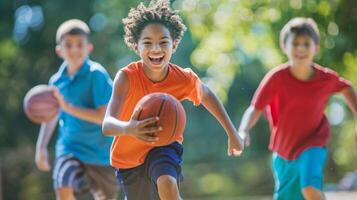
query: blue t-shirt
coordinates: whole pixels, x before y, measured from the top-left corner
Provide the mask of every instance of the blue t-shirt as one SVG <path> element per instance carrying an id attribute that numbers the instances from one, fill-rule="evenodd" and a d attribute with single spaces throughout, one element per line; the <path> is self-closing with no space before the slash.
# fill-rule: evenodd
<path id="1" fill-rule="evenodd" d="M 78 118 L 63 111 L 60 111 L 59 118 L 59 126 L 57 139 L 55 148 L 56 156 L 57 157 L 67 154 L 72 154 L 84 163 L 99 165 L 109 165 L 109 156 L 111 143 L 113 138 L 104 136 L 100 125 L 89 122 Z M 108 103 L 111 95 L 112 87 L 112 81 L 107 72 L 100 64 L 87 59 L 79 70 L 74 75 L 70 76 L 67 73 L 67 64 L 64 62 L 61 66 L 58 72 L 53 75 L 50 79 L 49 84 L 56 86 L 64 97 L 65 101 L 77 107 L 91 109 L 95 109 Z"/>

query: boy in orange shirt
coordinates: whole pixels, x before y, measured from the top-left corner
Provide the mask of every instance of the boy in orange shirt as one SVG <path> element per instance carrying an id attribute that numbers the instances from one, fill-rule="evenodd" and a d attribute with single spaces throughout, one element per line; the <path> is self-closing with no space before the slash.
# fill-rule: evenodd
<path id="1" fill-rule="evenodd" d="M 243 144 L 222 104 L 208 87 L 202 83 L 195 73 L 189 68 L 184 69 L 169 62 L 172 55 L 175 51 L 186 28 L 177 12 L 170 10 L 169 4 L 167 0 L 158 2 L 150 7 L 145 7 L 142 3 L 130 10 L 128 17 L 123 20 L 125 28 L 125 43 L 140 56 L 141 60 L 130 64 L 119 71 L 115 78 L 113 91 L 103 123 L 103 131 L 105 135 L 115 136 L 111 149 L 111 164 L 116 170 L 118 179 L 122 185 L 126 198 L 130 200 L 152 200 L 156 199 L 169 200 L 181 199 L 179 191 L 179 184 L 181 177 L 181 158 L 183 149 L 182 144 L 183 137 L 170 145 L 154 148 L 150 143 L 156 141 L 157 137 L 150 134 L 162 130 L 155 124 L 159 118 L 149 118 L 138 122 L 137 117 L 140 111 L 133 112 L 135 106 L 142 97 L 153 92 L 164 92 L 172 95 L 181 101 L 187 99 L 193 102 L 197 107 L 201 103 L 219 121 L 226 131 L 228 138 L 228 155 L 238 156 L 243 148 Z"/>

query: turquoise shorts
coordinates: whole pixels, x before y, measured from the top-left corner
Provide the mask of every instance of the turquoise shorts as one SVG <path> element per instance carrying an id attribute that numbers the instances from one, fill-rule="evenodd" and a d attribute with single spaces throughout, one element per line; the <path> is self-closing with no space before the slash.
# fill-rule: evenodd
<path id="1" fill-rule="evenodd" d="M 272 162 L 272 168 L 274 175 L 275 183 L 274 200 L 304 200 L 302 193 L 302 189 L 306 187 L 310 186 L 322 191 L 323 183 L 323 171 L 325 164 L 327 156 L 327 149 L 324 147 L 311 147 L 302 152 L 296 160 L 286 160 L 274 152 Z"/>

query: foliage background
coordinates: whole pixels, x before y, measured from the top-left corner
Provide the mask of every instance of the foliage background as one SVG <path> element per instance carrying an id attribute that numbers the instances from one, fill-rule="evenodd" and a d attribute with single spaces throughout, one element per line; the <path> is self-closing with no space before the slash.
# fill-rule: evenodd
<path id="1" fill-rule="evenodd" d="M 188 29 L 172 61 L 184 67 L 191 67 L 221 98 L 234 122 L 237 125 L 257 86 L 266 72 L 286 59 L 279 47 L 279 31 L 286 22 L 293 17 L 299 16 L 312 17 L 318 24 L 321 35 L 321 50 L 316 59 L 317 63 L 334 69 L 357 86 L 357 1 L 349 0 L 177 0 L 172 2 L 173 7 L 180 10 Z M 38 84 L 47 83 L 49 76 L 58 70 L 61 60 L 55 55 L 55 32 L 60 23 L 71 18 L 79 18 L 90 24 L 92 31 L 91 40 L 96 47 L 90 58 L 103 64 L 110 73 L 113 79 L 117 70 L 138 58 L 123 42 L 123 30 L 121 19 L 126 16 L 130 8 L 138 4 L 139 0 L 45 0 L 0 0 L 0 171 L 0 190 L 4 199 L 54 199 L 50 174 L 39 172 L 34 165 L 34 147 L 40 127 L 29 122 L 25 117 L 22 110 L 22 100 L 27 90 Z M 269 135 L 267 122 L 262 118 L 252 132 L 252 144 L 239 159 L 226 157 L 226 137 L 223 130 L 210 114 L 201 107 L 195 108 L 190 102 L 184 102 L 188 118 L 185 136 L 184 174 L 183 196 L 200 198 L 211 197 L 263 195 L 271 195 L 273 188 L 273 179 L 270 168 L 270 153 L 267 149 Z M 329 146 L 329 160 L 325 171 L 327 183 L 335 183 L 348 171 L 355 170 L 357 165 L 357 152 L 353 141 L 355 124 L 351 114 L 340 95 L 331 99 L 326 111 L 333 125 L 333 129 Z M 53 151 L 54 140 L 49 148 Z"/>

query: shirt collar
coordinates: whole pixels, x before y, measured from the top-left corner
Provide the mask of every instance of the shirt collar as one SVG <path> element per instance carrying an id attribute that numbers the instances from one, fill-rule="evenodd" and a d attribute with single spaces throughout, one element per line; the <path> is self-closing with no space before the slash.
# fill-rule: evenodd
<path id="1" fill-rule="evenodd" d="M 79 69 L 72 77 L 74 78 L 81 75 L 85 75 L 89 70 L 90 63 L 89 65 L 90 60 L 87 58 L 83 63 L 83 64 Z M 69 77 L 67 73 L 67 62 L 63 62 L 61 66 L 60 67 L 59 71 L 61 75 L 61 77 L 67 76 Z"/>

